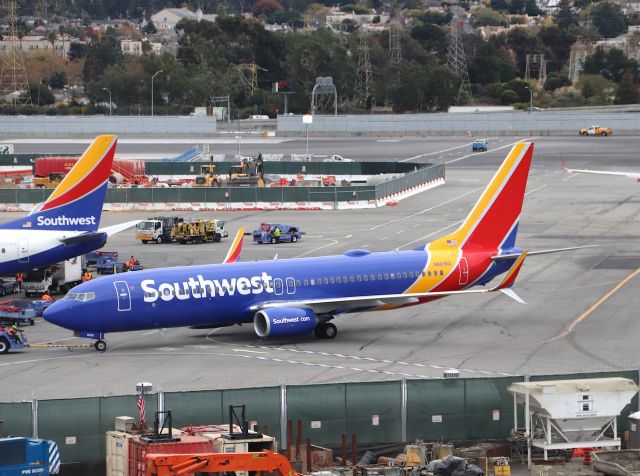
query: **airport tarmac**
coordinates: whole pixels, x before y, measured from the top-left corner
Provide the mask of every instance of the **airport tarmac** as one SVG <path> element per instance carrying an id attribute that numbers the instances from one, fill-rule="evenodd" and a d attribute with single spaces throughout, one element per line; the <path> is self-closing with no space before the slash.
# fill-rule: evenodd
<path id="1" fill-rule="evenodd" d="M 72 397 L 131 394 L 137 381 L 147 381 L 166 391 L 177 391 L 358 381 L 441 378 L 444 369 L 459 369 L 461 377 L 474 377 L 591 372 L 640 368 L 638 313 L 640 302 L 639 185 L 623 177 L 567 174 L 561 169 L 561 157 L 573 168 L 640 171 L 637 137 L 601 138 L 538 138 L 518 235 L 517 245 L 534 250 L 581 245 L 599 245 L 595 248 L 528 258 L 514 288 L 528 304 L 522 305 L 499 293 L 489 295 L 450 297 L 432 303 L 393 311 L 344 315 L 334 320 L 339 332 L 335 340 L 318 340 L 311 336 L 260 341 L 249 325 L 207 330 L 167 329 L 107 335 L 108 351 L 101 354 L 92 349 L 37 349 L 0 356 L 0 379 L 11 384 L 1 386 L 0 401 Z M 225 220 L 231 235 L 240 225 L 252 229 L 265 220 L 299 225 L 307 235 L 296 244 L 255 245 L 246 236 L 242 260 L 298 258 L 342 253 L 355 247 L 376 251 L 415 248 L 443 234 L 463 220 L 515 140 L 514 136 L 491 139 L 489 152 L 472 154 L 466 138 L 412 139 L 395 143 L 401 159 L 428 154 L 411 160 L 447 161 L 447 184 L 402 201 L 398 206 L 366 210 L 310 212 L 228 212 L 215 215 Z M 231 240 L 206 245 L 144 244 L 135 241 L 133 229 L 111 238 L 105 249 L 119 251 L 122 256 L 134 255 L 147 267 L 218 263 L 224 258 Z M 89 343 L 72 337 L 70 332 L 41 321 L 25 329 L 32 342 Z M 104 226 L 145 216 L 149 213 L 105 213 Z M 353 140 L 364 154 L 384 155 L 370 137 Z M 211 216 L 211 213 L 178 213 L 184 216 Z M 0 222 L 15 218 L 14 214 L 0 214 Z"/>

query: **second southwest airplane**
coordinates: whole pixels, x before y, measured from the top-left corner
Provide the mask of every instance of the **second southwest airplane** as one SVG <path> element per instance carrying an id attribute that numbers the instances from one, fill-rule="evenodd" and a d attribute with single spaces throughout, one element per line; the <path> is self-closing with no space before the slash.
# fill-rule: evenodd
<path id="1" fill-rule="evenodd" d="M 207 265 L 156 269 L 105 277 L 79 285 L 45 311 L 44 318 L 50 322 L 72 330 L 79 336 L 98 339 L 94 346 L 100 351 L 106 350 L 104 333 L 175 327 L 215 328 L 241 323 L 252 323 L 259 338 L 313 334 L 320 338 L 335 338 L 338 328 L 330 321 L 338 314 L 391 309 L 415 305 L 452 295 L 501 291 L 521 302 L 511 288 L 528 252 L 514 245 L 533 152 L 533 143 L 520 143 L 515 145 L 462 225 L 454 232 L 414 250 L 372 253 L 365 250 L 351 250 L 343 255 L 240 263 Z M 238 256 L 241 241 L 239 237 L 227 256 Z M 487 284 L 501 274 L 505 274 L 500 282 L 490 287 L 469 289 Z M 563 250 L 547 250 L 528 253 L 530 255 Z"/>
<path id="2" fill-rule="evenodd" d="M 100 229 L 98 227 L 111 171 L 117 142 L 116 135 L 103 135 L 96 138 L 45 202 L 35 207 L 28 216 L 0 225 L 0 276 L 5 276 L 39 267 L 47 266 L 100 248 L 105 244 L 107 237 L 135 225 L 138 221 L 132 221 Z"/>

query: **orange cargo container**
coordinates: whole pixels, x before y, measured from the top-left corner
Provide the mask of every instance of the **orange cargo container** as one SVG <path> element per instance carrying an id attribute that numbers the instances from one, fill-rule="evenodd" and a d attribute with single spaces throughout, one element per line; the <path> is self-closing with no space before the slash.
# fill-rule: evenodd
<path id="1" fill-rule="evenodd" d="M 139 437 L 130 440 L 129 447 L 129 476 L 146 476 L 150 475 L 147 468 L 146 459 L 146 454 L 184 454 L 211 453 L 213 450 L 212 440 L 199 436 L 182 435 L 180 441 L 153 443 L 142 442 Z"/>

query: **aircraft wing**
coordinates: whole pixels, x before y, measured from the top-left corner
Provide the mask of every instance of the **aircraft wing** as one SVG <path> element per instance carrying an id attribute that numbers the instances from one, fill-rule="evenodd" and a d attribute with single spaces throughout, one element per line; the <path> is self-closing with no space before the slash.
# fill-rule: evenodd
<path id="1" fill-rule="evenodd" d="M 608 171 L 597 170 L 583 169 L 574 169 L 568 168 L 563 162 L 563 167 L 565 171 L 570 172 L 577 173 L 594 174 L 603 175 L 622 176 L 627 177 L 633 180 L 640 181 L 640 172 L 630 172 Z"/>
<path id="2" fill-rule="evenodd" d="M 103 232 L 98 231 L 94 232 L 89 232 L 75 235 L 68 237 L 60 238 L 59 241 L 66 245 L 77 245 L 97 240 L 102 238 L 105 242 L 107 238 L 107 234 Z"/>
<path id="3" fill-rule="evenodd" d="M 135 220 L 115 225 L 98 229 L 98 232 L 105 233 L 109 236 L 113 235 L 125 230 L 138 224 L 142 220 Z"/>
<path id="4" fill-rule="evenodd" d="M 417 293 L 368 295 L 349 297 L 336 297 L 306 300 L 280 301 L 267 302 L 252 306 L 251 310 L 255 312 L 263 309 L 283 307 L 309 308 L 317 314 L 331 313 L 337 310 L 374 307 L 385 305 L 400 305 L 417 303 L 421 298 L 438 297 L 466 294 L 481 294 L 498 291 L 512 291 L 505 294 L 519 302 L 524 301 L 515 298 L 511 288 L 529 251 L 525 249 L 518 257 L 501 281 L 495 287 L 480 289 L 470 289 Z"/>

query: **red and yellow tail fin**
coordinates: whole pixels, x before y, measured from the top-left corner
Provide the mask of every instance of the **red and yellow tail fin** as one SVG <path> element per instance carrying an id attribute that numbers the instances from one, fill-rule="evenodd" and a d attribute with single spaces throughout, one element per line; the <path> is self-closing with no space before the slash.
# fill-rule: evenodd
<path id="1" fill-rule="evenodd" d="M 241 227 L 238 231 L 230 248 L 223 262 L 224 264 L 228 264 L 236 262 L 239 258 L 242 250 L 243 236 L 245 231 L 245 227 Z"/>
<path id="2" fill-rule="evenodd" d="M 464 222 L 456 231 L 429 244 L 430 249 L 451 247 L 490 249 L 509 248 L 514 246 L 534 147 L 533 143 L 517 143 L 512 149 L 490 182 Z"/>

